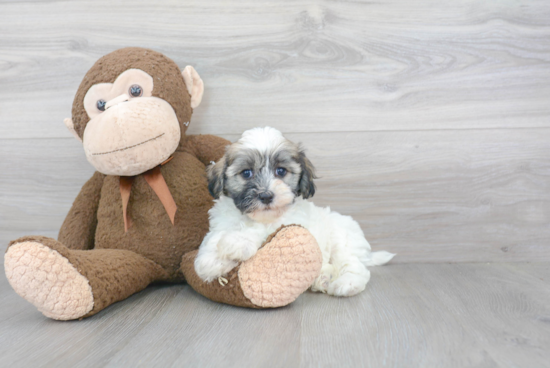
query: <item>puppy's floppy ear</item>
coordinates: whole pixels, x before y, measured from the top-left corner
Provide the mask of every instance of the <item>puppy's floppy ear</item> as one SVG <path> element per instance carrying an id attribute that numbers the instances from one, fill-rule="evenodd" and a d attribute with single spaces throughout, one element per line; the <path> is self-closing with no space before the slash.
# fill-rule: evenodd
<path id="1" fill-rule="evenodd" d="M 298 154 L 298 162 L 300 165 L 302 170 L 298 186 L 299 188 L 298 195 L 300 195 L 305 199 L 312 197 L 315 193 L 316 188 L 313 179 L 318 178 L 315 174 L 315 169 L 313 165 L 309 159 L 305 156 L 304 149 L 300 146 Z"/>
<path id="2" fill-rule="evenodd" d="M 210 193 L 214 199 L 218 199 L 222 195 L 224 190 L 225 172 L 227 168 L 226 162 L 226 158 L 225 156 L 216 163 L 208 166 L 207 171 L 208 185 L 208 189 Z"/>

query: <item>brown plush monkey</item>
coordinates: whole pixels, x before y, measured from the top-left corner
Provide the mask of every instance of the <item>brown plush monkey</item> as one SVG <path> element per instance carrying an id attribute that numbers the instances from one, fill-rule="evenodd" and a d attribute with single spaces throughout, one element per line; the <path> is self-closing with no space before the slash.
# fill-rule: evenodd
<path id="1" fill-rule="evenodd" d="M 180 282 L 187 280 L 195 290 L 215 301 L 254 308 L 277 307 L 290 303 L 311 285 L 321 266 L 321 255 L 315 240 L 307 230 L 297 226 L 286 227 L 277 231 L 254 257 L 243 263 L 229 274 L 227 284 L 205 284 L 194 273 L 193 262 L 200 244 L 208 229 L 208 211 L 213 203 L 207 189 L 205 166 L 222 157 L 227 141 L 211 135 L 189 136 L 185 134 L 194 108 L 202 101 L 203 83 L 196 71 L 188 65 L 182 72 L 172 60 L 155 51 L 139 48 L 124 48 L 100 58 L 84 77 L 74 100 L 71 119 L 66 119 L 65 124 L 83 144 L 87 159 L 98 170 L 80 191 L 60 230 L 58 240 L 39 236 L 27 236 L 11 242 L 5 254 L 5 269 L 8 280 L 17 293 L 33 304 L 46 316 L 61 320 L 77 319 L 90 316 L 157 281 Z"/>

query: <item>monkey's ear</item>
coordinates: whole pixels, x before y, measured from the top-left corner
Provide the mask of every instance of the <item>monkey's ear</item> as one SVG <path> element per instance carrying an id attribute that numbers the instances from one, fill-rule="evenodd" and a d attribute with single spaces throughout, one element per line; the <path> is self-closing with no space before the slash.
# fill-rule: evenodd
<path id="1" fill-rule="evenodd" d="M 298 161 L 301 167 L 302 171 L 299 183 L 299 190 L 298 194 L 302 196 L 305 199 L 312 197 L 315 193 L 316 188 L 315 184 L 313 180 L 317 178 L 315 174 L 315 169 L 311 162 L 305 155 L 304 151 L 300 148 L 298 156 Z"/>
<path id="2" fill-rule="evenodd" d="M 82 139 L 75 130 L 73 122 L 71 118 L 66 118 L 65 117 L 64 122 L 69 131 L 82 143 Z"/>
<path id="3" fill-rule="evenodd" d="M 208 185 L 208 189 L 210 193 L 214 199 L 218 199 L 222 195 L 224 191 L 224 185 L 226 166 L 226 161 L 225 156 L 217 162 L 207 167 L 207 171 Z"/>
<path id="4" fill-rule="evenodd" d="M 204 91 L 204 85 L 202 80 L 199 75 L 196 71 L 192 66 L 186 66 L 183 71 L 182 74 L 188 91 L 191 96 L 191 108 L 195 109 L 201 102 Z"/>

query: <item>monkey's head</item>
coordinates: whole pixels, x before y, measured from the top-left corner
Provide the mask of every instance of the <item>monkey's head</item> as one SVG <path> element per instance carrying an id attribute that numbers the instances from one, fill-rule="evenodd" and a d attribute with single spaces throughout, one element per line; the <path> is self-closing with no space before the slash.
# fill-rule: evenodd
<path id="1" fill-rule="evenodd" d="M 194 108 L 200 104 L 204 90 L 203 83 L 197 72 L 189 65 L 181 72 L 175 62 L 158 52 L 141 48 L 124 48 L 113 52 L 99 59 L 87 73 L 80 85 L 74 100 L 72 110 L 72 118 L 65 119 L 65 123 L 69 129 L 83 144 L 87 159 L 99 172 L 109 175 L 131 176 L 139 174 L 153 168 L 169 158 L 183 141 Z"/>

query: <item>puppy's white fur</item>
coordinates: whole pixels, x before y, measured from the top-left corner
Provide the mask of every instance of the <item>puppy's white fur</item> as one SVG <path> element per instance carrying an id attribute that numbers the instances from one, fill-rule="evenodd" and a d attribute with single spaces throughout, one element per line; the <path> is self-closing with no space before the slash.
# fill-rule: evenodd
<path id="1" fill-rule="evenodd" d="M 352 296 L 364 290 L 371 276 L 366 266 L 382 265 L 389 261 L 394 255 L 385 251 L 373 252 L 358 223 L 348 216 L 344 216 L 327 208 L 318 207 L 306 200 L 295 195 L 296 189 L 289 186 L 283 180 L 273 175 L 269 182 L 269 189 L 274 195 L 272 203 L 267 206 L 257 206 L 250 212 L 243 213 L 237 207 L 233 199 L 222 194 L 209 212 L 210 218 L 210 230 L 202 242 L 195 263 L 195 269 L 200 278 L 208 282 L 223 276 L 236 266 L 254 255 L 266 238 L 282 225 L 298 224 L 308 229 L 318 242 L 323 256 L 323 265 L 320 273 L 310 289 L 338 296 Z M 257 171 L 267 175 L 270 166 L 268 154 L 284 148 L 285 139 L 280 132 L 272 128 L 254 128 L 244 133 L 236 144 L 238 149 L 251 149 L 260 152 L 265 157 L 265 165 Z M 239 175 L 235 172 L 231 173 L 230 165 L 226 172 L 231 175 Z"/>

